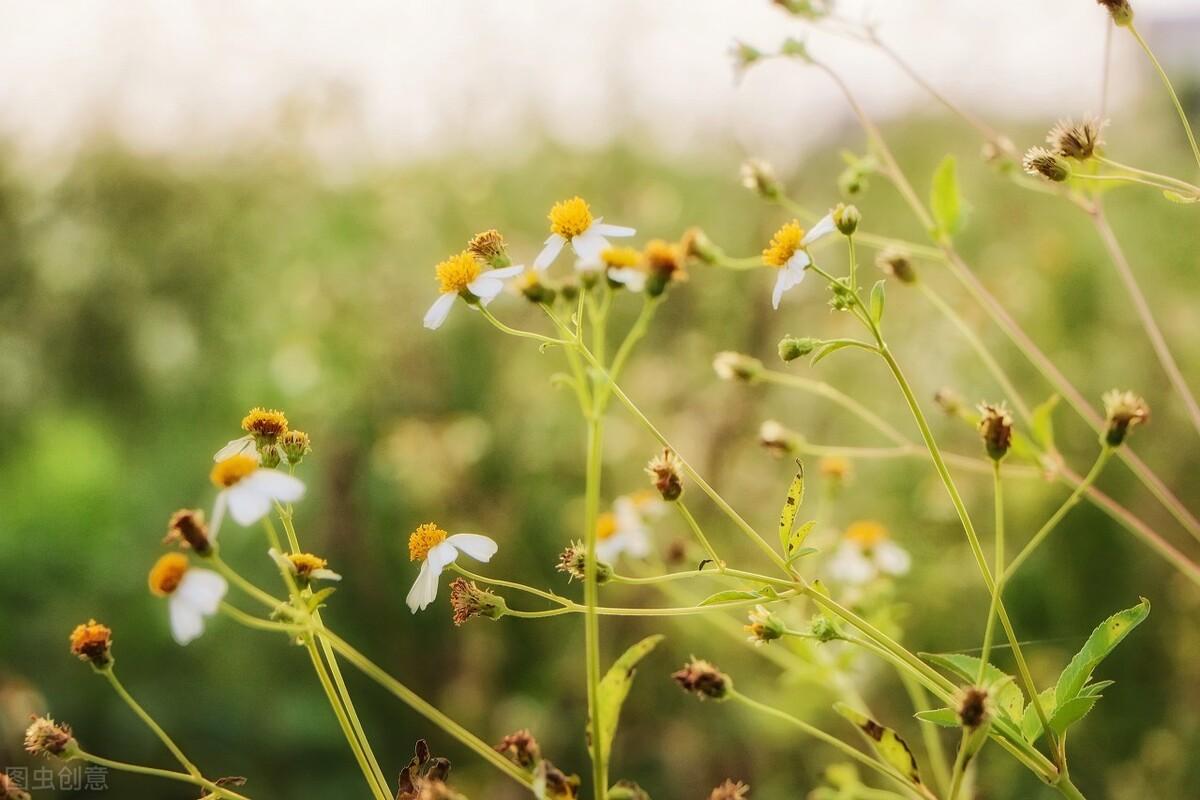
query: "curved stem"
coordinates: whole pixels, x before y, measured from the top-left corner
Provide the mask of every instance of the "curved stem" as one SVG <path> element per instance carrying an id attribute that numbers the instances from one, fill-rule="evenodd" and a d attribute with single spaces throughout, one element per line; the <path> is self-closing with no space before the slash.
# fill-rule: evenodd
<path id="1" fill-rule="evenodd" d="M 494 326 L 506 334 L 522 338 L 526 338 L 546 344 L 560 346 L 567 346 L 572 343 L 569 341 L 556 339 L 528 331 L 525 331 L 513 328 L 503 323 L 499 320 L 488 310 L 483 305 L 478 305 L 477 307 L 482 316 L 486 319 Z"/>
<path id="2" fill-rule="evenodd" d="M 195 785 L 218 797 L 228 800 L 250 800 L 246 796 L 215 784 L 207 779 L 189 774 L 171 771 L 113 760 L 99 756 L 81 749 L 77 749 L 74 754 L 81 759 L 99 766 L 120 771 L 149 776 Z"/>
<path id="3" fill-rule="evenodd" d="M 1167 90 L 1182 125 L 1198 167 L 1200 167 L 1200 147 L 1194 134 L 1185 111 L 1175 91 L 1168 75 L 1134 24 L 1130 23 L 1127 27 L 1130 32 L 1151 62 Z"/>
<path id="4" fill-rule="evenodd" d="M 1200 195 L 1200 187 L 1170 176 L 1130 166 L 1097 154 L 1093 154 L 1093 158 L 1098 162 L 1107 166 L 1147 178 L 1155 182 L 1170 184 L 1192 194 Z"/>
<path id="5" fill-rule="evenodd" d="M 726 571 L 725 561 L 720 558 L 695 518 L 680 497 L 674 504 L 681 515 L 713 563 L 722 574 Z"/>
<path id="6" fill-rule="evenodd" d="M 1003 486 L 1001 477 L 1000 460 L 994 462 L 994 495 L 995 521 L 993 571 L 997 578 L 990 603 L 981 652 L 980 663 L 975 684 L 982 687 L 986 673 L 986 668 L 990 661 L 997 606 L 1003 591 L 1005 570 L 1004 563 L 1004 519 Z"/>
<path id="7" fill-rule="evenodd" d="M 912 442 L 889 423 L 851 397 L 825 382 L 768 369 L 764 369 L 757 373 L 759 380 L 799 389 L 825 398 L 844 408 L 897 445 L 906 445 Z"/>
<path id="8" fill-rule="evenodd" d="M 600 731 L 603 725 L 599 700 L 600 664 L 600 648 L 598 610 L 597 524 L 599 513 L 603 428 L 602 409 L 594 409 L 594 415 L 588 421 L 584 528 L 586 552 L 584 587 L 585 609 L 585 650 L 588 705 L 591 730 Z M 593 792 L 597 800 L 605 800 L 607 793 L 607 769 L 601 736 L 592 735 L 590 744 L 593 778 Z"/>
<path id="9" fill-rule="evenodd" d="M 198 779 L 202 777 L 200 770 L 190 761 L 178 746 L 165 731 L 141 705 L 132 697 L 116 676 L 111 664 L 107 669 L 99 670 L 117 694 L 126 704 L 159 739 L 167 748 L 178 762 L 192 777 Z"/>

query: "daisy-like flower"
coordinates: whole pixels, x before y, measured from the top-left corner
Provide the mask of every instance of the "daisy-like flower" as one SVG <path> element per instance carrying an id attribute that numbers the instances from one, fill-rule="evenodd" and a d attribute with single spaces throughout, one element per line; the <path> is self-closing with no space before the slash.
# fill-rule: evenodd
<path id="1" fill-rule="evenodd" d="M 186 645 L 203 633 L 204 618 L 215 614 L 228 588 L 226 579 L 212 570 L 191 568 L 187 557 L 176 551 L 162 556 L 151 569 L 148 580 L 150 591 L 157 596 L 168 598 L 169 616 L 173 638 L 181 645 Z"/>
<path id="2" fill-rule="evenodd" d="M 413 614 L 424 609 L 436 598 L 439 578 L 445 567 L 453 563 L 461 552 L 480 562 L 488 562 L 498 549 L 497 543 L 488 537 L 479 534 L 463 533 L 451 535 L 433 522 L 420 525 L 409 537 L 410 561 L 422 561 L 419 574 L 405 600 Z"/>
<path id="3" fill-rule="evenodd" d="M 309 553 L 294 553 L 284 554 L 272 547 L 268 553 L 272 560 L 282 569 L 292 574 L 303 587 L 313 580 L 319 580 L 340 581 L 343 576 L 327 568 L 328 564 L 327 560 Z"/>
<path id="4" fill-rule="evenodd" d="M 456 296 L 460 296 L 470 304 L 480 303 L 486 306 L 504 289 L 504 282 L 524 272 L 524 265 L 517 265 L 496 269 L 486 269 L 477 256 L 469 249 L 450 257 L 436 265 L 435 271 L 441 294 L 428 310 L 422 322 L 427 329 L 437 329 L 443 324 L 453 305 Z"/>
<path id="5" fill-rule="evenodd" d="M 596 554 L 599 561 L 614 563 L 621 554 L 627 554 L 633 558 L 645 558 L 652 551 L 646 517 L 661 513 L 663 502 L 652 492 L 638 492 L 634 494 L 619 497 L 614 501 L 612 510 L 600 514 L 597 520 L 597 531 Z"/>
<path id="6" fill-rule="evenodd" d="M 221 490 L 215 504 L 209 538 L 215 541 L 226 509 L 236 522 L 244 526 L 252 525 L 270 512 L 273 502 L 294 502 L 303 496 L 305 488 L 303 483 L 295 477 L 274 469 L 262 467 L 255 455 L 239 454 L 218 462 L 213 468 L 210 476 L 214 485 Z"/>
<path id="7" fill-rule="evenodd" d="M 283 411 L 255 406 L 242 420 L 241 427 L 246 433 L 244 436 L 231 440 L 213 456 L 214 463 L 223 461 L 235 455 L 255 453 L 260 447 L 268 447 L 274 444 L 289 431 L 288 420 Z"/>
<path id="8" fill-rule="evenodd" d="M 821 238 L 833 232 L 836 228 L 832 214 L 827 214 L 810 230 L 806 232 L 796 219 L 786 223 L 775 233 L 768 247 L 763 250 L 762 257 L 765 264 L 779 270 L 772 296 L 773 307 L 778 310 L 783 294 L 800 283 L 805 276 L 806 268 L 813 262 L 806 249 Z"/>
<path id="9" fill-rule="evenodd" d="M 577 259 L 575 269 L 583 278 L 598 275 L 602 270 L 608 279 L 623 286 L 633 292 L 640 292 L 644 290 L 648 274 L 644 267 L 642 254 L 633 247 L 606 247 L 592 260 Z"/>
<path id="10" fill-rule="evenodd" d="M 847 529 L 841 543 L 827 565 L 827 574 L 833 579 L 849 585 L 860 585 L 868 583 L 882 574 L 897 576 L 907 573 L 911 564 L 911 557 L 904 549 L 891 540 L 886 529 L 882 524 L 872 521 L 860 521 L 851 524 Z"/>
<path id="11" fill-rule="evenodd" d="M 535 269 L 543 270 L 549 267 L 568 242 L 579 258 L 586 262 L 596 262 L 603 251 L 610 247 L 607 237 L 629 237 L 637 233 L 634 228 L 603 223 L 603 217 L 594 218 L 586 201 L 578 196 L 556 203 L 549 212 L 551 234 L 545 241 L 545 246 L 534 262 Z"/>

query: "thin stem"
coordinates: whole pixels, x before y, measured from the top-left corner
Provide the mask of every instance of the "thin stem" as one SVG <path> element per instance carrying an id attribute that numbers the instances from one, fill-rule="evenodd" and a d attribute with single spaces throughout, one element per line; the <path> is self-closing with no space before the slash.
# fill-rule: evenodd
<path id="1" fill-rule="evenodd" d="M 1075 179 L 1100 182 L 1140 184 L 1162 191 L 1170 191 L 1177 192 L 1180 187 L 1146 179 L 1135 175 L 1110 175 L 1090 174 L 1082 172 L 1075 172 L 1071 175 Z"/>
<path id="2" fill-rule="evenodd" d="M 967 764 L 966 753 L 968 741 L 970 735 L 965 729 L 961 736 L 953 767 L 951 787 L 947 796 L 948 800 L 957 800 L 964 779 Z"/>
<path id="3" fill-rule="evenodd" d="M 989 607 L 976 682 L 977 685 L 982 685 L 986 674 L 986 669 L 990 662 L 997 605 L 1003 592 L 1005 571 L 1004 560 L 1004 520 L 1003 487 L 1001 475 L 1000 460 L 995 460 L 994 465 L 994 497 L 995 521 L 993 571 L 997 578 Z"/>
<path id="4" fill-rule="evenodd" d="M 108 759 L 77 748 L 74 753 L 77 757 L 90 763 L 110 769 L 191 784 L 203 788 L 209 793 L 228 800 L 250 800 L 246 796 L 218 785 L 204 778 L 199 776 Z"/>
<path id="5" fill-rule="evenodd" d="M 188 759 L 181 749 L 143 707 L 130 694 L 116 676 L 115 671 L 110 664 L 108 668 L 99 670 L 117 694 L 126 704 L 160 740 L 184 769 L 194 778 L 198 779 L 202 777 L 200 770 Z"/>
<path id="6" fill-rule="evenodd" d="M 1200 167 L 1200 147 L 1194 134 L 1185 111 L 1175 91 L 1168 75 L 1132 21 L 1127 27 L 1130 32 L 1151 62 L 1167 90 L 1185 132 L 1194 157 L 1198 167 Z"/>
<path id="7" fill-rule="evenodd" d="M 499 320 L 483 305 L 476 306 L 482 315 L 494 326 L 506 334 L 522 338 L 525 338 L 551 345 L 564 346 L 569 346 L 571 342 L 564 340 L 556 339 L 528 331 L 521 330 L 513 328 L 503 323 Z"/>
<path id="8" fill-rule="evenodd" d="M 839 405 L 860 419 L 897 445 L 908 445 L 910 441 L 889 423 L 854 399 L 827 383 L 769 369 L 763 369 L 757 375 L 760 380 L 767 382 L 799 389 L 825 398 Z"/>
<path id="9" fill-rule="evenodd" d="M 711 560 L 721 573 L 725 573 L 726 567 L 725 561 L 720 558 L 704 533 L 697 521 L 680 498 L 674 504 L 685 521 L 704 549 Z"/>
<path id="10" fill-rule="evenodd" d="M 922 721 L 919 726 L 925 747 L 927 757 L 931 765 L 935 781 L 939 790 L 944 793 L 948 790 L 951 779 L 945 749 L 936 724 Z M 924 688 L 919 680 L 906 669 L 897 668 L 896 672 L 909 697 L 915 712 L 931 711 L 931 706 L 927 700 Z"/>
<path id="11" fill-rule="evenodd" d="M 289 625 L 253 616 L 222 600 L 219 610 L 240 624 L 252 629 L 271 632 L 285 633 L 289 635 L 296 635 L 302 633 L 306 628 L 299 625 Z"/>
<path id="12" fill-rule="evenodd" d="M 603 409 L 599 407 L 588 421 L 584 527 L 586 553 L 584 587 L 585 609 L 585 648 L 587 692 L 590 725 L 593 733 L 603 729 L 599 699 L 600 665 L 600 648 L 598 606 L 597 526 L 599 511 L 602 462 Z M 605 800 L 608 786 L 603 739 L 601 735 L 592 735 L 590 744 L 592 765 L 594 796 L 599 800 Z"/>
<path id="13" fill-rule="evenodd" d="M 249 596 L 273 611 L 283 608 L 286 604 L 255 585 L 244 577 L 230 566 L 215 552 L 210 558 L 213 565 L 223 576 Z"/>
<path id="14" fill-rule="evenodd" d="M 469 570 L 456 563 L 452 563 L 448 568 L 471 580 L 524 592 L 561 605 L 572 605 L 571 601 L 556 594 L 535 588 L 521 583 L 484 576 Z"/>
<path id="15" fill-rule="evenodd" d="M 1092 157 L 1098 162 L 1107 166 L 1147 178 L 1155 182 L 1171 184 L 1193 194 L 1200 195 L 1200 187 L 1179 179 L 1166 175 L 1130 166 L 1098 154 L 1094 153 Z"/>

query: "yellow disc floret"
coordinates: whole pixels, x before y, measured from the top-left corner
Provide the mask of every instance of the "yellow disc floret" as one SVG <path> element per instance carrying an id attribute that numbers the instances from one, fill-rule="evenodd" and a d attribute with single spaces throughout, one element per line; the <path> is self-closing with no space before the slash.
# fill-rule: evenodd
<path id="1" fill-rule="evenodd" d="M 596 524 L 596 536 L 597 540 L 602 541 L 609 539 L 617 533 L 617 523 L 616 516 L 610 512 L 604 512 L 598 516 Z"/>
<path id="2" fill-rule="evenodd" d="M 87 623 L 81 624 L 75 627 L 69 638 L 71 652 L 81 659 L 98 663 L 107 659 L 108 652 L 111 646 L 112 630 L 91 618 Z"/>
<path id="3" fill-rule="evenodd" d="M 773 236 L 769 246 L 762 253 L 763 262 L 772 267 L 781 268 L 801 249 L 801 244 L 805 232 L 797 220 L 793 220 L 780 228 Z"/>
<path id="4" fill-rule="evenodd" d="M 164 554 L 150 570 L 148 581 L 151 592 L 156 595 L 161 597 L 169 595 L 177 589 L 189 567 L 188 557 L 176 552 Z"/>
<path id="5" fill-rule="evenodd" d="M 641 261 L 641 254 L 633 247 L 610 247 L 600 252 L 600 257 L 605 266 L 611 268 L 619 268 L 638 267 Z"/>
<path id="6" fill-rule="evenodd" d="M 290 561 L 296 574 L 302 577 L 309 577 L 315 571 L 327 568 L 327 560 L 309 553 L 294 553 L 287 556 Z"/>
<path id="7" fill-rule="evenodd" d="M 418 526 L 410 536 L 409 543 L 410 561 L 416 561 L 425 560 L 430 550 L 445 540 L 449 534 L 435 523 L 430 522 Z"/>
<path id="8" fill-rule="evenodd" d="M 288 421 L 286 416 L 282 411 L 278 410 L 255 407 L 242 420 L 241 427 L 244 431 L 273 442 L 277 438 L 285 434 L 288 430 Z"/>
<path id="9" fill-rule="evenodd" d="M 845 532 L 845 537 L 863 550 L 869 550 L 876 546 L 886 539 L 888 535 L 886 528 L 880 523 L 875 521 L 859 521 L 851 524 Z"/>
<path id="10" fill-rule="evenodd" d="M 548 216 L 552 232 L 567 239 L 570 239 L 583 233 L 591 226 L 593 219 L 589 206 L 581 197 L 577 196 L 570 199 L 556 203 L 552 208 Z"/>
<path id="11" fill-rule="evenodd" d="M 482 270 L 480 262 L 474 254 L 469 251 L 463 251 L 441 262 L 435 267 L 436 278 L 440 285 L 440 291 L 445 294 L 462 292 L 467 289 L 468 285 L 478 278 Z"/>
<path id="12" fill-rule="evenodd" d="M 259 468 L 259 462 L 254 456 L 246 454 L 237 454 L 215 464 L 210 474 L 213 484 L 219 488 L 229 488 L 254 472 Z"/>

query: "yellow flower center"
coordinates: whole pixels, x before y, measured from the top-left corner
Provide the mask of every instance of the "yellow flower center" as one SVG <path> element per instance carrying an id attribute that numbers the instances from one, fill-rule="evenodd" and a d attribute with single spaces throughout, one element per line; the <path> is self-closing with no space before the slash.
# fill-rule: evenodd
<path id="1" fill-rule="evenodd" d="M 189 563 L 187 557 L 179 553 L 173 553 L 164 554 L 154 565 L 149 574 L 148 581 L 151 592 L 156 595 L 162 597 L 169 595 L 176 590 L 189 567 Z"/>
<path id="2" fill-rule="evenodd" d="M 259 468 L 258 460 L 253 456 L 245 454 L 237 454 L 215 464 L 210 474 L 213 484 L 219 488 L 229 488 L 254 472 Z"/>
<path id="3" fill-rule="evenodd" d="M 90 658 L 103 652 L 110 646 L 111 638 L 111 630 L 106 626 L 91 619 L 87 623 L 78 625 L 72 632 L 70 636 L 70 647 L 72 652 L 81 658 Z"/>
<path id="4" fill-rule="evenodd" d="M 440 285 L 440 291 L 445 294 L 461 292 L 481 274 L 481 266 L 476 256 L 469 251 L 463 251 L 439 263 L 435 268 L 436 278 Z"/>
<path id="5" fill-rule="evenodd" d="M 769 246 L 761 252 L 763 260 L 767 265 L 777 268 L 782 268 L 801 247 L 801 242 L 804 236 L 804 230 L 795 219 L 780 228 L 773 236 Z"/>
<path id="6" fill-rule="evenodd" d="M 657 238 L 648 242 L 645 247 L 645 259 L 651 271 L 670 276 L 680 268 L 680 252 L 678 246 Z"/>
<path id="7" fill-rule="evenodd" d="M 858 521 L 850 525 L 845 532 L 845 537 L 863 550 L 870 550 L 889 537 L 887 531 L 881 523 L 873 521 Z"/>
<path id="8" fill-rule="evenodd" d="M 326 568 L 328 561 L 310 553 L 293 553 L 288 556 L 297 574 L 302 577 L 307 577 L 317 570 Z"/>
<path id="9" fill-rule="evenodd" d="M 256 407 L 249 412 L 242 420 L 241 427 L 244 431 L 255 435 L 273 440 L 284 434 L 288 431 L 288 421 L 285 414 L 279 410 L 272 410 Z"/>
<path id="10" fill-rule="evenodd" d="M 423 524 L 417 527 L 410 536 L 409 541 L 410 561 L 417 561 L 424 560 L 431 549 L 447 539 L 448 533 L 433 522 Z"/>
<path id="11" fill-rule="evenodd" d="M 611 538 L 617 531 L 617 523 L 616 516 L 610 512 L 604 512 L 598 516 L 596 524 L 596 534 L 597 540 L 602 541 Z"/>
<path id="12" fill-rule="evenodd" d="M 635 267 L 639 265 L 641 259 L 641 255 L 635 248 L 627 247 L 614 247 L 605 249 L 601 252 L 600 257 L 605 266 L 612 268 L 620 268 Z"/>
<path id="13" fill-rule="evenodd" d="M 570 199 L 556 203 L 552 208 L 548 216 L 551 226 L 551 231 L 565 238 L 570 239 L 581 234 L 591 226 L 593 218 L 588 205 L 581 197 L 576 196 Z"/>

